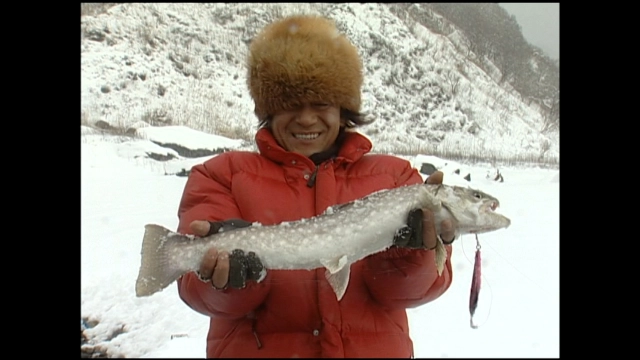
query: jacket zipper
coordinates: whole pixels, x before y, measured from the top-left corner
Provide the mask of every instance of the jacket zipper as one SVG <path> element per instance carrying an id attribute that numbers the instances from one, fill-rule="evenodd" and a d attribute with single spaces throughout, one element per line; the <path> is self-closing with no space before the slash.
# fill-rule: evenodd
<path id="1" fill-rule="evenodd" d="M 262 345 L 259 339 L 257 332 L 254 330 L 253 329 L 253 333 L 256 340 L 258 350 L 259 349 L 261 349 Z"/>
<path id="2" fill-rule="evenodd" d="M 262 344 L 260 340 L 259 339 L 257 332 L 255 328 L 257 318 L 254 317 L 252 320 L 252 331 L 257 344 L 257 348 L 260 349 L 262 348 Z"/>
<path id="3" fill-rule="evenodd" d="M 318 171 L 319 165 L 316 165 L 316 166 L 307 183 L 307 187 L 311 188 L 315 185 L 317 173 Z"/>

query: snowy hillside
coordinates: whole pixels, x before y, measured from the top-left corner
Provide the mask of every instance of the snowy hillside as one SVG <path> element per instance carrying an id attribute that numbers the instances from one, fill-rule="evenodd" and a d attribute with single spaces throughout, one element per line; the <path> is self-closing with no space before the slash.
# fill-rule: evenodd
<path id="1" fill-rule="evenodd" d="M 248 43 L 258 30 L 276 17 L 300 12 L 323 14 L 335 20 L 340 28 L 359 48 L 366 70 L 362 110 L 378 119 L 375 123 L 359 130 L 374 141 L 374 151 L 401 154 L 434 154 L 449 157 L 480 157 L 489 160 L 559 162 L 559 133 L 541 134 L 543 118 L 534 105 L 526 105 L 518 95 L 497 86 L 494 74 L 487 74 L 453 46 L 464 43 L 464 37 L 454 32 L 448 36 L 434 34 L 420 24 L 394 15 L 385 4 L 144 4 L 118 4 L 99 16 L 82 16 L 81 63 L 81 99 L 82 123 L 92 125 L 101 122 L 125 128 L 134 123 L 183 125 L 206 132 L 252 142 L 257 123 L 246 84 L 244 62 Z"/>

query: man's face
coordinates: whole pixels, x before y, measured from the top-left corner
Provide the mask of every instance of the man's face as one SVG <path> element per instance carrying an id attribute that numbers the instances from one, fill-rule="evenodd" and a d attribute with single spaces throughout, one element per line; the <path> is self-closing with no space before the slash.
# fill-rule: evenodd
<path id="1" fill-rule="evenodd" d="M 299 153 L 308 157 L 315 153 L 321 152 L 328 149 L 333 145 L 337 138 L 341 124 L 340 113 L 340 108 L 331 104 L 319 102 L 312 103 L 304 103 L 299 108 L 277 112 L 271 120 L 271 129 L 277 142 L 285 149 L 289 151 Z"/>

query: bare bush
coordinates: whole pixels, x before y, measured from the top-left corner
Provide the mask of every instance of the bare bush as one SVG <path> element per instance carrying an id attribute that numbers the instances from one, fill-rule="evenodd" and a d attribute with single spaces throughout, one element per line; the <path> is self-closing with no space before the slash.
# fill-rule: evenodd
<path id="1" fill-rule="evenodd" d="M 171 125 L 173 121 L 172 117 L 166 109 L 157 108 L 146 112 L 143 116 L 141 120 L 153 126 L 166 126 Z"/>
<path id="2" fill-rule="evenodd" d="M 81 111 L 81 125 L 89 126 L 89 114 L 87 112 L 83 111 Z"/>
<path id="3" fill-rule="evenodd" d="M 81 3 L 81 16 L 94 16 L 98 15 L 102 13 L 106 13 L 108 9 L 118 4 L 119 3 Z"/>
<path id="4" fill-rule="evenodd" d="M 457 75 L 455 71 L 449 70 L 447 70 L 444 74 L 445 83 L 446 83 L 449 89 L 450 94 L 454 95 L 455 96 L 458 92 L 460 85 L 460 76 Z"/>
<path id="5" fill-rule="evenodd" d="M 551 148 L 551 144 L 549 140 L 545 139 L 541 141 L 540 148 L 540 152 L 538 160 L 539 162 L 543 162 L 548 152 Z"/>

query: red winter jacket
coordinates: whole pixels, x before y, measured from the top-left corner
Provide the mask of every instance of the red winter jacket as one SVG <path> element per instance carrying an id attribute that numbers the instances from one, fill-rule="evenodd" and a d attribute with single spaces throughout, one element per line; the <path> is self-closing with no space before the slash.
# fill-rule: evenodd
<path id="1" fill-rule="evenodd" d="M 405 309 L 422 305 L 436 299 L 448 289 L 452 280 L 450 257 L 451 247 L 447 246 L 448 256 L 442 277 L 437 275 L 433 251 L 393 247 L 352 264 L 350 281 L 344 297 L 339 302 L 325 277 L 325 269 L 307 270 L 269 270 L 261 283 L 248 282 L 246 288 L 219 291 L 200 281 L 194 273 L 187 274 L 178 280 L 179 295 L 183 301 L 196 311 L 210 317 L 210 327 L 207 339 L 207 357 L 412 357 L 413 351 Z M 190 233 L 188 225 L 194 220 L 215 221 L 238 218 L 267 225 L 319 215 L 330 206 L 351 201 L 378 190 L 423 182 L 421 176 L 408 162 L 397 157 L 384 155 L 364 155 L 371 150 L 371 142 L 358 133 L 348 132 L 337 157 L 318 165 L 315 186 L 307 187 L 308 179 L 317 167 L 310 159 L 300 154 L 285 151 L 275 140 L 268 129 L 260 129 L 255 137 L 260 153 L 232 152 L 223 153 L 193 168 L 186 184 L 179 208 L 179 232 Z"/>

